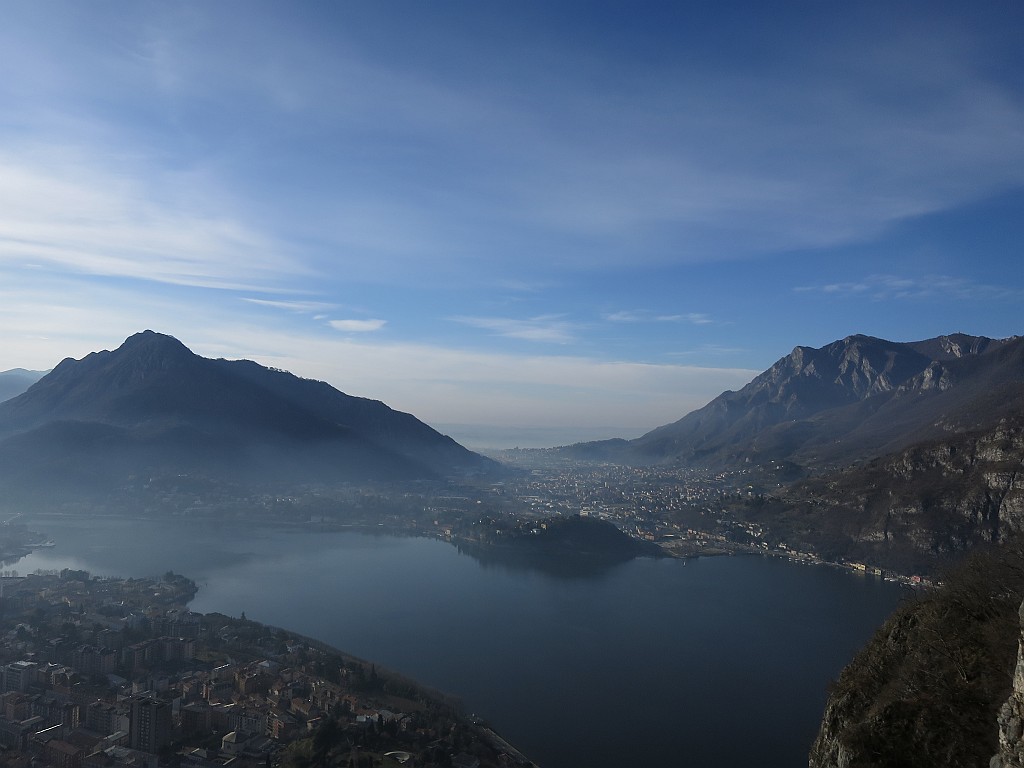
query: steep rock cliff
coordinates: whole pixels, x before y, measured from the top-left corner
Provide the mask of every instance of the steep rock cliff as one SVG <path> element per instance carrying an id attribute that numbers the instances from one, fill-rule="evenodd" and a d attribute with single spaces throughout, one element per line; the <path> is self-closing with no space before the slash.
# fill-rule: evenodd
<path id="1" fill-rule="evenodd" d="M 999 751 L 990 762 L 990 768 L 1024 768 L 1024 637 L 1018 643 L 1017 663 L 1013 677 L 1013 687 L 1010 695 L 999 711 L 998 722 Z M 1022 628 L 1024 628 L 1024 603 L 1022 603 L 1019 615 Z"/>
<path id="2" fill-rule="evenodd" d="M 940 766 L 985 766 L 999 747 L 998 719 L 1011 688 L 1020 630 L 1018 611 L 1024 592 L 1024 551 L 1016 538 L 1011 544 L 976 552 L 937 590 L 908 599 L 840 675 L 832 687 L 818 736 L 809 754 L 809 768 L 936 768 Z"/>
<path id="3" fill-rule="evenodd" d="M 782 499 L 793 508 L 776 519 L 790 527 L 790 538 L 817 549 L 826 534 L 834 551 L 826 554 L 864 560 L 905 572 L 934 569 L 937 556 L 958 553 L 980 543 L 997 541 L 1024 529 L 1024 423 L 1021 419 L 1005 420 L 989 431 L 952 435 L 946 440 L 931 441 L 841 472 L 822 475 L 794 486 Z"/>

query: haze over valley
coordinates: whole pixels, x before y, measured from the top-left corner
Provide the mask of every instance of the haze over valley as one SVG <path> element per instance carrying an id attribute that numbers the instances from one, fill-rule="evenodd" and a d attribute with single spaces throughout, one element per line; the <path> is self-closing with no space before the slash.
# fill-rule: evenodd
<path id="1" fill-rule="evenodd" d="M 202 359 L 171 336 L 144 330 L 114 349 L 63 361 L 0 407 L 5 556 L 15 565 L 25 556 L 45 572 L 103 570 L 123 558 L 116 550 L 99 558 L 55 533 L 65 556 L 48 561 L 43 538 L 83 519 L 109 536 L 122 526 L 181 521 L 193 531 L 229 522 L 242 540 L 266 530 L 273 539 L 297 529 L 344 541 L 356 531 L 439 539 L 486 567 L 541 574 L 550 581 L 611 579 L 635 558 L 676 560 L 747 554 L 806 564 L 827 564 L 920 589 L 971 549 L 1012 540 L 1024 520 L 1024 494 L 1017 470 L 1023 460 L 1019 403 L 1024 395 L 1024 347 L 1019 337 L 998 340 L 957 334 L 907 344 L 854 335 L 817 350 L 800 346 L 737 392 L 726 392 L 684 418 L 637 438 L 544 449 L 508 449 L 488 458 L 471 452 L 406 413 L 247 361 Z M 547 741 L 507 714 L 518 741 L 549 758 L 561 753 L 572 729 Z M 976 707 L 983 716 L 999 705 L 999 672 L 990 670 L 982 678 L 993 690 Z M 142 562 L 127 567 L 141 576 L 159 552 L 138 539 Z M 990 640 L 993 659 L 1005 653 L 1014 632 L 1005 628 Z M 308 579 L 305 560 L 277 573 L 286 583 Z M 775 725 L 782 756 L 807 724 L 794 723 L 794 735 Z M 432 685 L 470 687 L 456 674 L 430 672 Z M 307 625 L 300 613 L 269 608 L 269 620 Z M 587 758 L 596 765 L 623 759 L 610 744 Z M 159 549 L 194 548 L 192 533 L 176 544 L 165 533 Z M 652 733 L 645 740 L 652 756 L 672 754 Z M 477 692 L 475 704 L 500 713 L 502 705 Z M 403 672 L 432 669 L 406 658 Z M 331 624 L 310 631 L 334 637 Z M 841 737 L 822 731 L 820 745 Z M 693 755 L 713 748 L 693 744 Z M 396 647 L 396 661 L 409 652 Z"/>

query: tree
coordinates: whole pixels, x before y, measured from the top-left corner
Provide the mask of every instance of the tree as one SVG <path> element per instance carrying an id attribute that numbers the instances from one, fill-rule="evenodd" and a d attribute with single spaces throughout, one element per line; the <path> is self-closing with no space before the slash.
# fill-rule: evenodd
<path id="1" fill-rule="evenodd" d="M 313 749 L 313 761 L 322 768 L 326 767 L 331 750 L 340 739 L 342 732 L 337 721 L 333 718 L 327 718 L 321 724 L 314 734 L 312 741 Z"/>

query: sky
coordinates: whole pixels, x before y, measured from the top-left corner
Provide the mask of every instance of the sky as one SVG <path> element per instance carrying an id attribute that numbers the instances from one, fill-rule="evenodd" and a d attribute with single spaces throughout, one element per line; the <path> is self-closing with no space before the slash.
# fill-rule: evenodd
<path id="1" fill-rule="evenodd" d="M 407 411 L 474 447 L 557 444 L 604 437 L 630 437 L 677 419 L 727 389 L 737 389 L 798 345 L 819 347 L 856 332 L 904 342 L 957 331 L 1000 338 L 1024 333 L 1024 45 L 1024 5 L 1016 0 L 964 2 L 489 2 L 57 2 L 5 3 L 0 36 L 0 369 L 48 370 L 62 359 L 114 347 L 144 328 L 170 334 L 203 356 L 253 359 Z"/>

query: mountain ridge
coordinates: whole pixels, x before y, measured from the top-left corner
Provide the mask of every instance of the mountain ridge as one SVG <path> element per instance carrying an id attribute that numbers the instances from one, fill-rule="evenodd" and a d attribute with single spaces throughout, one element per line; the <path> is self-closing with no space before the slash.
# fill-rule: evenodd
<path id="1" fill-rule="evenodd" d="M 915 441 L 939 436 L 946 430 L 984 427 L 1024 405 L 1024 338 L 1017 336 L 1000 339 L 956 333 L 914 342 L 894 342 L 858 333 L 819 348 L 798 346 L 738 391 L 725 391 L 703 407 L 632 440 L 585 443 L 563 448 L 569 455 L 611 458 L 636 463 L 672 463 L 720 467 L 788 461 L 814 469 L 845 465 L 906 446 Z"/>
<path id="2" fill-rule="evenodd" d="M 27 494 L 34 485 L 69 485 L 65 492 L 72 494 L 77 484 L 63 482 L 70 476 L 90 478 L 86 486 L 117 488 L 133 477 L 147 474 L 200 476 L 218 482 L 255 483 L 261 487 L 301 482 L 356 482 L 378 480 L 420 480 L 494 470 L 497 465 L 427 426 L 410 414 L 398 412 L 377 401 L 346 395 L 325 383 L 308 380 L 252 362 L 201 358 L 172 336 L 146 331 L 130 336 L 119 348 L 91 353 L 80 360 L 66 359 L 19 395 L 0 404 L 0 483 Z"/>

